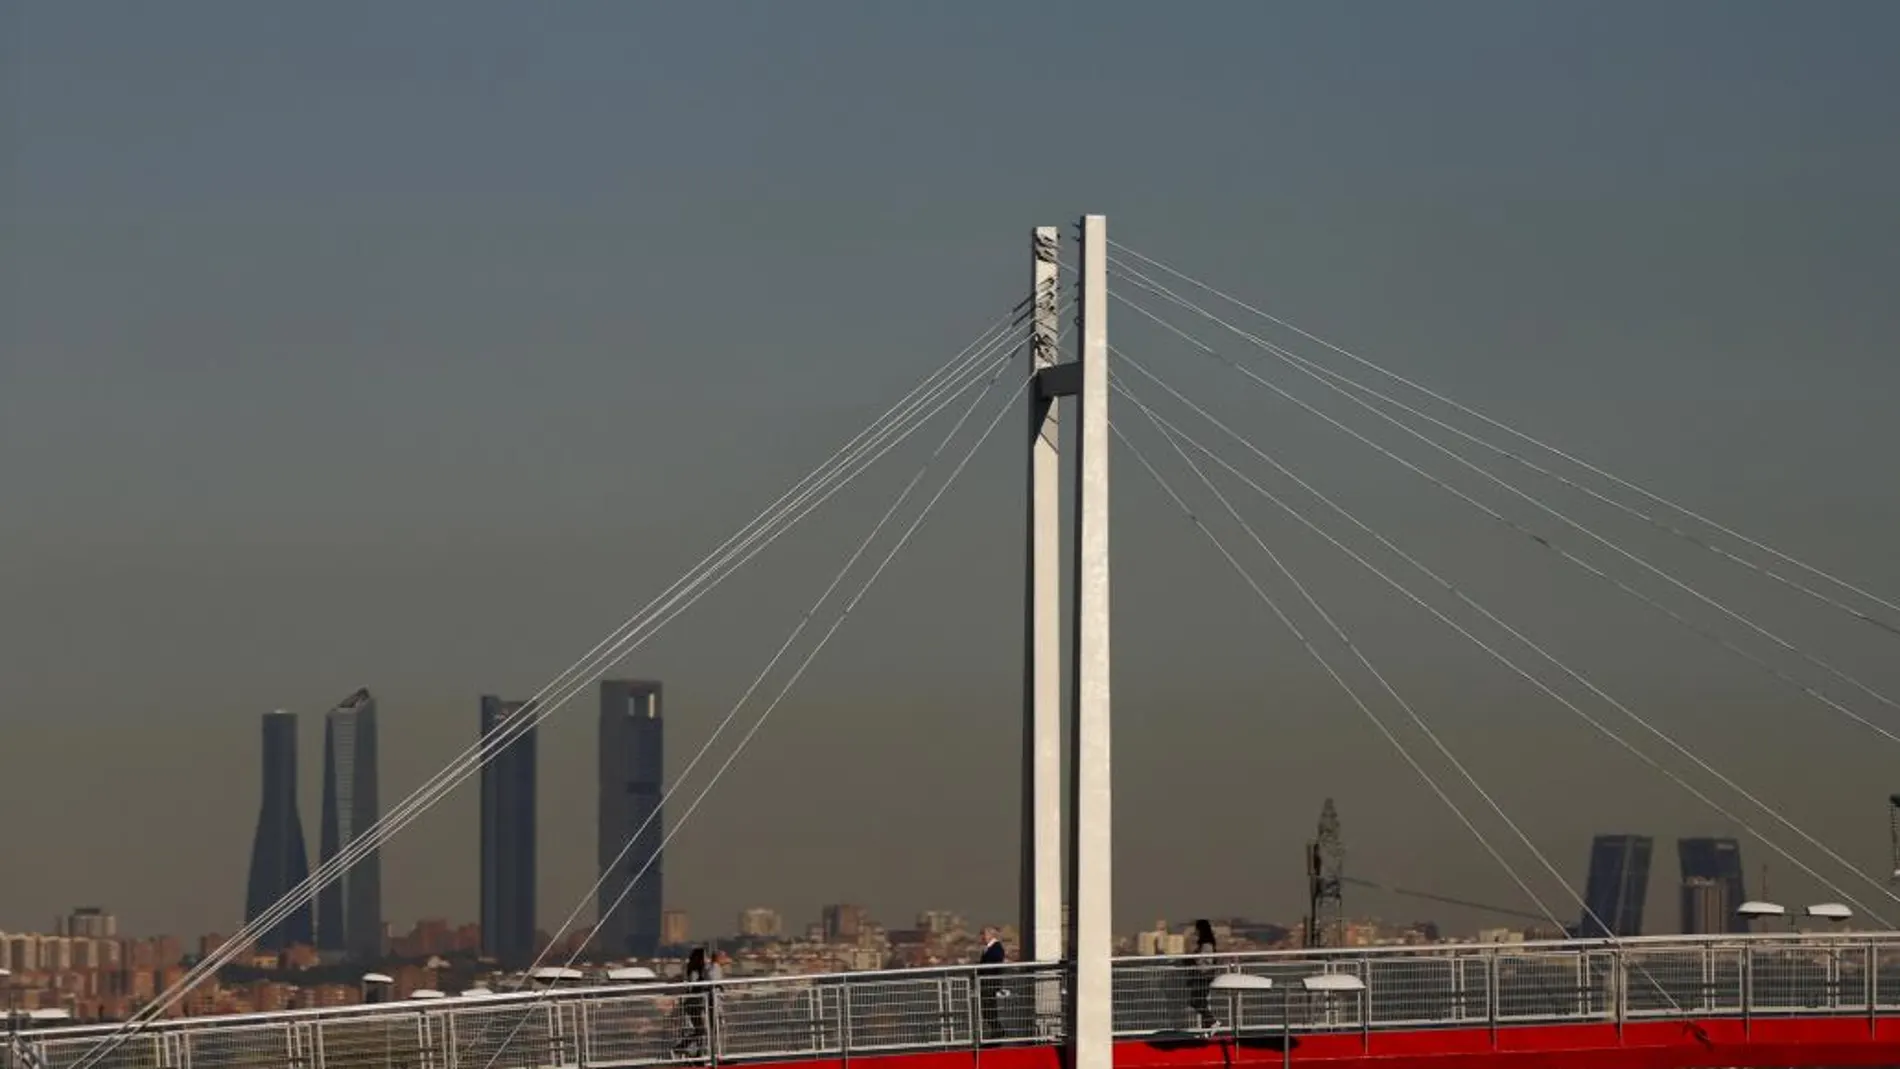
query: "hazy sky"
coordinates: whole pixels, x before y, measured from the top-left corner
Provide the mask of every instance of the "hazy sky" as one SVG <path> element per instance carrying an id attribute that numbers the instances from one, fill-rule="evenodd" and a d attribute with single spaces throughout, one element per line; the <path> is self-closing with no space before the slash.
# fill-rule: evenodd
<path id="1" fill-rule="evenodd" d="M 1891 4 L 1126 4 L 1090 4 L 6 5 L 0 19 L 0 804 L 8 830 L 0 928 L 40 927 L 70 905 L 106 904 L 134 931 L 229 930 L 239 919 L 258 789 L 259 713 L 303 711 L 303 825 L 315 846 L 322 710 L 361 684 L 381 698 L 384 798 L 396 800 L 472 739 L 481 692 L 525 697 L 1019 297 L 1029 228 L 1105 211 L 1114 236 L 1891 597 L 1900 592 L 1893 473 L 1900 330 L 1900 76 L 1890 58 L 1900 14 Z M 1021 464 L 996 440 L 668 852 L 666 897 L 718 931 L 755 903 L 804 921 L 825 901 L 860 900 L 894 923 L 927 906 L 1004 919 L 1013 907 Z M 1524 908 L 1524 899 L 1124 453 L 1116 458 L 1117 919 L 1300 915 L 1300 848 L 1326 795 L 1338 798 L 1354 875 Z M 1114 339 L 1863 868 L 1884 880 L 1895 747 L 1699 640 L 1117 308 Z M 1595 831 L 1739 832 L 1250 497 L 1249 516 L 1573 882 Z M 892 460 L 623 666 L 668 684 L 671 766 L 683 766 L 922 456 Z M 1895 641 L 1544 483 L 1527 486 L 1884 694 L 1900 694 Z M 593 696 L 553 720 L 542 738 L 542 915 L 554 925 L 593 878 Z M 385 852 L 386 916 L 476 916 L 474 789 L 452 797 Z M 1806 679 L 1819 671 L 1469 477 L 1459 484 Z M 1351 910 L 1472 925 L 1482 917 L 1355 892 Z M 1777 899 L 1834 897 L 1750 839 Z M 1659 843 L 1651 924 L 1675 924 L 1673 849 Z M 1563 915 L 1576 912 L 1487 814 L 1480 818 Z M 1828 692 L 1892 729 L 1900 710 L 1835 683 Z M 1357 415 L 1353 422 L 1438 472 L 1444 460 Z M 1819 856 L 1780 826 L 1710 787 L 1806 860 Z M 1153 433 L 1124 406 L 1117 421 L 1159 458 Z M 1258 372 L 1321 401 L 1312 385 L 1264 362 Z M 1175 317 L 1238 359 L 1239 344 Z"/>

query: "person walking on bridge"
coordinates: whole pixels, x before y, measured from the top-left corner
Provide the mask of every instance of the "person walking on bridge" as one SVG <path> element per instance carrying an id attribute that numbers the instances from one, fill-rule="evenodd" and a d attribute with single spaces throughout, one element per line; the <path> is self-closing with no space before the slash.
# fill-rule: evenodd
<path id="1" fill-rule="evenodd" d="M 1210 1007 L 1211 985 L 1218 971 L 1218 964 L 1213 956 L 1217 951 L 1217 943 L 1210 921 L 1205 918 L 1195 921 L 1195 944 L 1194 955 L 1187 964 L 1185 980 L 1187 985 L 1189 1005 L 1198 1018 L 1201 1029 L 1213 1029 L 1218 1023 Z"/>
<path id="2" fill-rule="evenodd" d="M 1002 978 L 999 974 L 984 975 L 987 970 L 979 969 L 977 980 L 983 1023 L 983 1039 L 1002 1039 L 1001 1010 L 1000 1001 L 1004 994 L 999 985 Z M 1006 961 L 1006 950 L 999 937 L 998 928 L 986 925 L 981 931 L 982 948 L 978 962 L 979 966 L 1003 965 Z"/>

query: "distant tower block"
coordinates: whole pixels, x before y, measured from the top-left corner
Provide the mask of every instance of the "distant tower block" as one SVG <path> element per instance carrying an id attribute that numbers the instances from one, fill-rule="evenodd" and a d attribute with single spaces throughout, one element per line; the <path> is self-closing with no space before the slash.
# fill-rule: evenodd
<path id="1" fill-rule="evenodd" d="M 661 847 L 665 832 L 661 803 L 664 787 L 662 688 L 660 682 L 641 680 L 605 680 L 600 683 L 598 857 L 602 879 L 598 900 L 599 933 L 596 950 L 607 958 L 653 958 L 662 942 L 663 874 Z M 633 847 L 620 856 L 631 838 Z"/>
<path id="2" fill-rule="evenodd" d="M 480 699 L 480 736 L 484 741 L 502 731 L 515 731 L 512 741 L 481 769 L 480 892 L 482 937 L 485 952 L 507 969 L 524 969 L 534 960 L 537 874 L 536 728 L 530 724 L 535 706 L 530 702 L 505 701 L 493 695 Z"/>
<path id="3" fill-rule="evenodd" d="M 263 716 L 262 793 L 255 832 L 247 890 L 246 923 L 267 912 L 309 877 L 307 849 L 298 811 L 297 760 L 298 722 L 294 713 L 278 711 Z M 314 943 L 314 918 L 308 902 L 291 911 L 285 919 L 260 935 L 259 946 L 271 950 Z"/>
<path id="4" fill-rule="evenodd" d="M 359 688 L 326 714 L 320 843 L 321 864 L 329 864 L 375 825 L 380 817 L 376 702 L 368 690 Z M 319 893 L 316 920 L 318 947 L 331 956 L 371 962 L 383 956 L 383 936 L 379 849 L 372 848 Z"/>

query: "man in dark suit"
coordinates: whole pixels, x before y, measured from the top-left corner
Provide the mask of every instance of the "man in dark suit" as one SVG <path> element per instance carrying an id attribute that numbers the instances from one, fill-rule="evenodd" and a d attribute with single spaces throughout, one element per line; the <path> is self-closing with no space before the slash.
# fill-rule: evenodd
<path id="1" fill-rule="evenodd" d="M 988 970 L 980 970 L 977 980 L 983 1024 L 982 1040 L 994 1040 L 1004 1038 L 1001 1022 L 1000 1001 L 1004 993 L 1001 989 L 1002 976 L 992 973 L 985 975 Z M 1006 953 L 995 926 L 986 926 L 981 931 L 982 949 L 978 964 L 982 966 L 1000 965 L 1006 963 Z"/>
<path id="2" fill-rule="evenodd" d="M 1006 961 L 1006 951 L 999 938 L 998 929 L 992 926 L 986 926 L 981 933 L 983 944 L 979 965 L 1001 964 Z"/>

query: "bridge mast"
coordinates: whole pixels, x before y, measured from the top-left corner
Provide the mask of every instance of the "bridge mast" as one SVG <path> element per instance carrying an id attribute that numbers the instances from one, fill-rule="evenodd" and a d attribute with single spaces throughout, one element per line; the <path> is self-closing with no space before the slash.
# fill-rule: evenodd
<path id="1" fill-rule="evenodd" d="M 1112 1069 L 1112 916 L 1109 553 L 1109 463 L 1106 260 L 1106 220 L 1102 215 L 1083 217 L 1077 363 L 1080 371 L 1078 410 L 1075 551 L 1074 667 L 1073 671 L 1071 887 L 1074 975 L 1070 988 L 1070 1069 Z"/>
<path id="2" fill-rule="evenodd" d="M 1025 707 L 1023 753 L 1021 909 L 1019 929 L 1023 961 L 1057 961 L 1063 956 L 1062 910 L 1060 638 L 1059 406 L 1055 395 L 1039 389 L 1028 391 L 1029 421 Z M 1056 365 L 1059 330 L 1059 229 L 1039 226 L 1032 234 L 1032 330 L 1028 352 L 1033 374 Z"/>
<path id="3" fill-rule="evenodd" d="M 1037 852 L 1047 829 L 1040 818 L 1040 799 L 1053 796 L 1056 772 L 1045 779 L 1041 700 L 1053 690 L 1059 664 L 1041 640 L 1058 632 L 1052 624 L 1044 631 L 1050 587 L 1044 578 L 1054 572 L 1057 553 L 1049 549 L 1057 523 L 1054 437 L 1044 438 L 1053 402 L 1064 396 L 1077 397 L 1076 496 L 1074 515 L 1070 827 L 1067 870 L 1070 917 L 1067 947 L 1074 968 L 1065 1009 L 1071 1069 L 1112 1069 L 1112 912 L 1109 573 L 1109 452 L 1106 287 L 1107 244 L 1105 216 L 1083 217 L 1077 359 L 1037 366 L 1030 467 L 1028 637 L 1025 761 L 1025 835 L 1024 902 L 1035 906 L 1036 927 L 1041 928 L 1045 899 L 1039 881 L 1047 856 Z M 1055 232 L 1045 227 L 1037 231 L 1037 300 L 1045 276 L 1054 290 Z M 1025 935 L 1025 957 L 1033 937 L 1037 957 L 1050 954 L 1039 935 Z M 1046 236 L 1050 250 L 1046 267 L 1042 258 Z M 1043 325 L 1041 303 L 1037 307 L 1039 336 Z"/>

